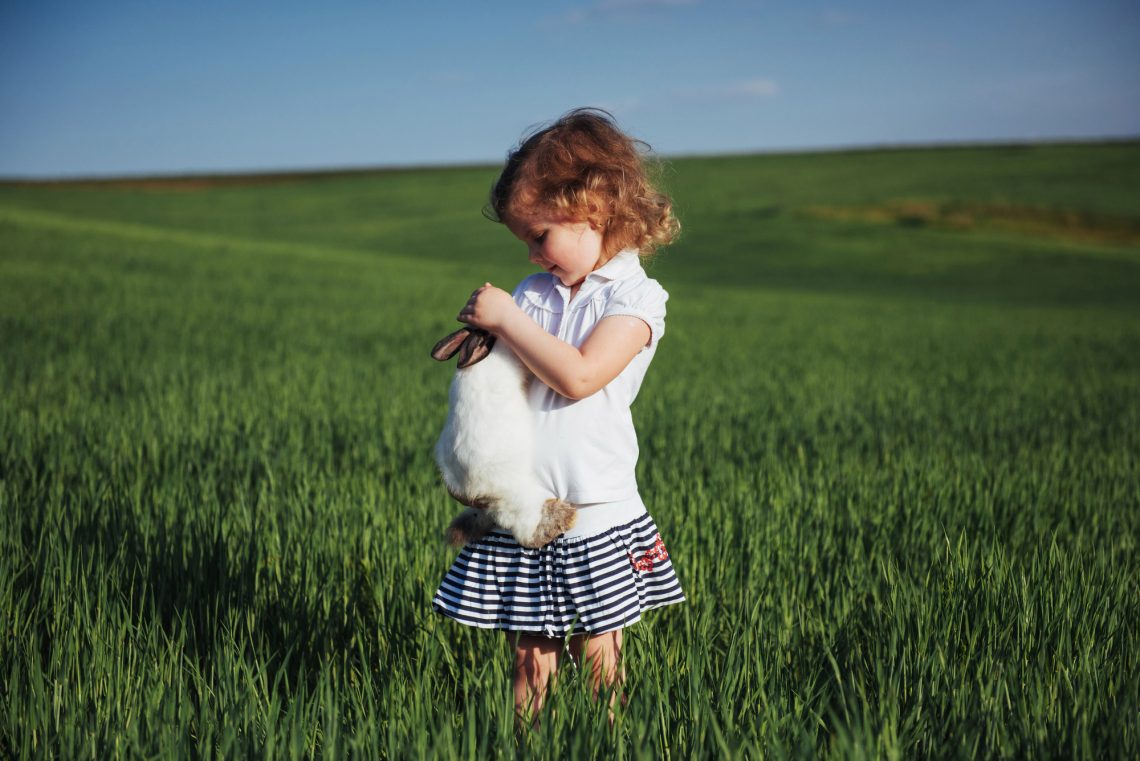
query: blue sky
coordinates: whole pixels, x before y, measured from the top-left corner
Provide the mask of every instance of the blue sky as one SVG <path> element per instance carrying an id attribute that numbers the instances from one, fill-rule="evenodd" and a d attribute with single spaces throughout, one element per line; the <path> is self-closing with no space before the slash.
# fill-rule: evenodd
<path id="1" fill-rule="evenodd" d="M 776 150 L 875 144 L 1129 136 L 1140 134 L 1140 2 L 1033 0 L 934 2 L 747 2 L 743 0 L 596 0 L 584 2 L 227 2 L 70 2 L 30 1 L 0 3 L 0 176 L 38 177 L 221 171 L 499 161 L 524 129 L 580 105 L 606 106 L 633 133 L 668 155 Z"/>

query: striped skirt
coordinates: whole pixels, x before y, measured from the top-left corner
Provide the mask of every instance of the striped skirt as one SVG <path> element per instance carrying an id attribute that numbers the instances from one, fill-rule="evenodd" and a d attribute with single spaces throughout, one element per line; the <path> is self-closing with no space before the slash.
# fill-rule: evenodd
<path id="1" fill-rule="evenodd" d="M 592 535 L 573 538 L 560 537 L 542 548 L 524 548 L 508 533 L 495 530 L 479 541 L 465 546 L 446 574 L 433 599 L 433 609 L 464 624 L 558 637 L 586 632 L 596 634 L 623 628 L 638 621 L 644 611 L 685 600 L 658 529 L 647 512 L 636 520 Z"/>

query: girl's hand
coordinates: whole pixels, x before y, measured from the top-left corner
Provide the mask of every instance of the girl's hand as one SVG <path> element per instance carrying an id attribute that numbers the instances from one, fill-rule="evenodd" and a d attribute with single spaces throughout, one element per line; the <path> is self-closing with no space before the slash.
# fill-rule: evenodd
<path id="1" fill-rule="evenodd" d="M 520 311 L 510 294 L 488 283 L 484 285 L 475 290 L 457 317 L 458 321 L 496 333 L 513 313 Z"/>

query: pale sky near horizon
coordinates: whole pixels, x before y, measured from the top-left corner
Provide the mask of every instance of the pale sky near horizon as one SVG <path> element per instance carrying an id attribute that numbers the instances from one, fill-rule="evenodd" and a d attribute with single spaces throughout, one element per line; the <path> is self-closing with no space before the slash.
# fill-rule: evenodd
<path id="1" fill-rule="evenodd" d="M 704 0 L 588 0 L 584 2 L 418 3 L 323 2 L 164 2 L 46 0 L 0 5 L 0 177 L 41 177 L 241 171 L 488 162 L 498 162 L 524 129 L 581 105 L 609 108 L 623 126 L 665 155 L 805 149 L 882 144 L 1140 136 L 1140 4 L 1132 0 L 1001 0 L 943 3 Z"/>

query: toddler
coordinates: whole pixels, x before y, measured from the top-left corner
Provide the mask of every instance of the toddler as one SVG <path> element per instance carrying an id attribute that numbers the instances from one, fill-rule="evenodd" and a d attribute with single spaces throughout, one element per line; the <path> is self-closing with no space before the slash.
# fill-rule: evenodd
<path id="1" fill-rule="evenodd" d="M 536 420 L 535 466 L 549 493 L 579 507 L 574 527 L 541 549 L 524 548 L 507 532 L 495 531 L 463 547 L 432 599 L 434 609 L 466 625 L 507 630 L 515 650 L 514 699 L 519 719 L 536 716 L 565 645 L 576 662 L 587 664 L 595 693 L 604 688 L 618 693 L 624 673 L 620 660 L 623 629 L 639 620 L 644 611 L 685 600 L 664 543 L 638 492 L 635 475 L 638 447 L 630 410 L 663 332 L 667 292 L 644 272 L 640 261 L 680 232 L 669 198 L 657 191 L 649 180 L 640 144 L 620 131 L 606 112 L 579 108 L 525 139 L 510 155 L 491 192 L 487 214 L 526 244 L 529 260 L 543 271 L 524 279 L 511 295 L 487 283 L 475 291 L 458 316 L 459 321 L 490 331 L 509 346 L 535 376 L 527 392 Z"/>

